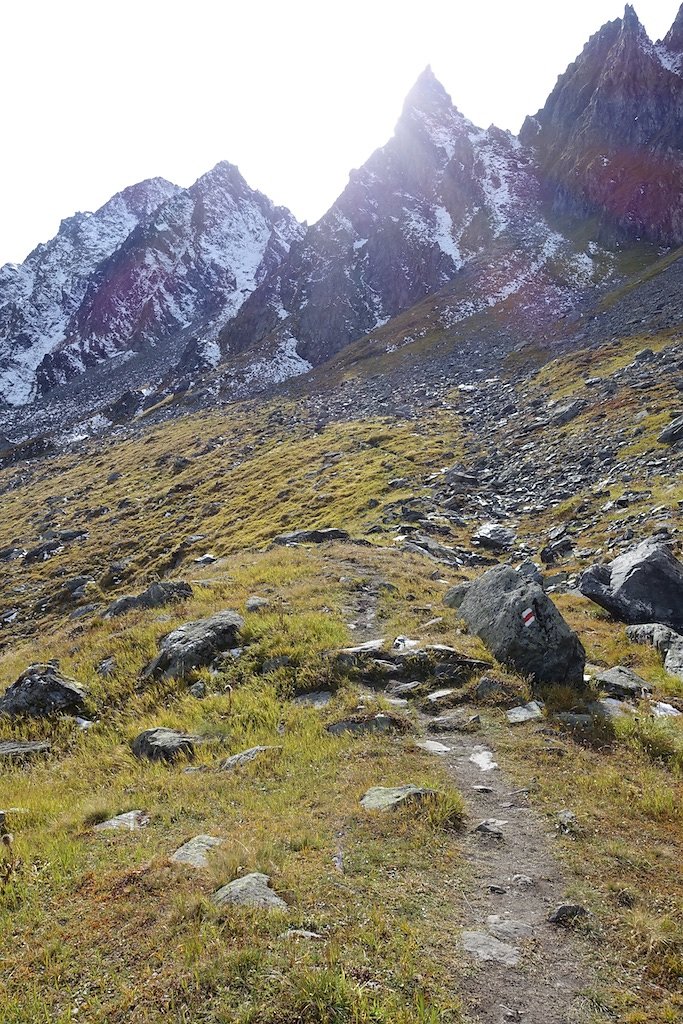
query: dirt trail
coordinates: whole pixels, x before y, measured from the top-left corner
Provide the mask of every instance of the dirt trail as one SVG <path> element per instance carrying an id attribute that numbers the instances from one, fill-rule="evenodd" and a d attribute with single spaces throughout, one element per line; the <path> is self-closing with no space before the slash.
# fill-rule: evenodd
<path id="1" fill-rule="evenodd" d="M 450 748 L 439 755 L 468 804 L 468 819 L 460 842 L 470 869 L 471 889 L 467 894 L 463 923 L 463 949 L 456 953 L 457 962 L 465 961 L 472 968 L 463 974 L 459 987 L 466 1009 L 468 1024 L 504 1024 L 514 1020 L 529 1024 L 578 1024 L 588 1018 L 589 1008 L 585 993 L 596 981 L 587 950 L 578 934 L 547 921 L 550 912 L 566 901 L 566 879 L 551 849 L 556 836 L 548 822 L 529 806 L 528 792 L 512 784 L 488 739 L 485 726 L 477 733 L 430 733 L 431 718 L 419 715 L 422 738 Z M 376 611 L 381 580 L 376 569 L 365 562 L 360 552 L 356 558 L 335 560 L 341 575 L 361 572 L 367 581 L 346 610 L 356 626 L 359 643 L 378 638 Z M 482 821 L 497 821 L 503 837 L 487 836 L 475 830 Z M 486 771 L 471 758 L 488 751 L 496 767 Z"/>
<path id="2" fill-rule="evenodd" d="M 471 734 L 451 733 L 429 734 L 429 719 L 422 718 L 427 738 L 452 748 L 442 756 L 468 805 L 467 831 L 460 840 L 471 870 L 473 886 L 467 898 L 467 907 L 463 924 L 464 934 L 475 933 L 496 938 L 520 958 L 494 946 L 493 955 L 501 953 L 508 963 L 481 960 L 472 953 L 473 974 L 466 979 L 464 993 L 472 1021 L 493 1024 L 517 1020 L 530 1024 L 568 1024 L 584 1019 L 588 1009 L 582 993 L 595 981 L 578 937 L 562 927 L 548 923 L 547 918 L 556 907 L 565 902 L 566 881 L 552 851 L 554 835 L 548 823 L 529 806 L 527 791 L 514 788 L 502 766 L 486 771 L 470 759 L 487 750 L 497 762 L 495 751 L 487 744 L 485 731 Z M 474 830 L 483 821 L 493 819 L 498 822 L 503 838 L 488 837 Z"/>

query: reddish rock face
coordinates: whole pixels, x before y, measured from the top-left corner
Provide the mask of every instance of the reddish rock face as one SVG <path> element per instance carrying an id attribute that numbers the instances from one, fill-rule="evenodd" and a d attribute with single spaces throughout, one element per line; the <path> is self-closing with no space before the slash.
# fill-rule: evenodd
<path id="1" fill-rule="evenodd" d="M 581 54 L 560 78 L 542 110 L 525 121 L 519 138 L 534 150 L 554 205 L 559 214 L 599 218 L 603 238 L 645 239 L 667 245 L 683 243 L 683 7 L 665 40 L 652 44 L 632 7 L 627 6 L 624 17 L 607 24 L 589 40 Z"/>

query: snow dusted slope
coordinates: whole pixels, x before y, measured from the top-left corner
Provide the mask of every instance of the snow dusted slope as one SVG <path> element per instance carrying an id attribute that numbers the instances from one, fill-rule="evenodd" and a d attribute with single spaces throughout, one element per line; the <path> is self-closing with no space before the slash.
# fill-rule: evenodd
<path id="1" fill-rule="evenodd" d="M 8 264 L 0 268 L 0 396 L 10 404 L 21 405 L 30 400 L 35 391 L 35 371 L 44 356 L 63 340 L 70 320 L 84 296 L 88 281 L 99 265 L 113 253 L 139 224 L 145 221 L 161 203 L 177 191 L 176 186 L 159 177 L 130 187 L 117 194 L 95 213 L 79 213 L 62 222 L 58 234 L 48 243 L 39 245 L 21 265 Z"/>
<path id="2" fill-rule="evenodd" d="M 179 190 L 157 209 L 152 219 L 140 225 L 91 278 L 84 299 L 67 326 L 65 340 L 44 358 L 38 370 L 38 385 L 43 392 L 102 360 L 122 352 L 171 346 L 190 333 L 194 350 L 200 349 L 205 366 L 217 361 L 219 353 L 213 342 L 220 328 L 231 318 L 267 273 L 279 267 L 293 240 L 302 237 L 303 229 L 287 209 L 275 207 L 269 199 L 249 187 L 235 166 L 222 162 L 186 190 Z"/>
<path id="3" fill-rule="evenodd" d="M 236 353 L 256 343 L 273 355 L 286 347 L 314 365 L 324 361 L 348 343 L 383 325 L 392 317 L 454 280 L 484 252 L 494 258 L 494 266 L 479 302 L 492 305 L 521 286 L 561 250 L 570 262 L 576 255 L 569 242 L 553 232 L 542 214 L 541 189 L 533 156 L 513 136 L 494 127 L 482 132 L 458 111 L 430 69 L 425 70 L 409 95 L 393 138 L 359 170 L 352 172 L 347 188 L 324 217 L 308 231 L 302 243 L 294 246 L 287 260 L 253 294 L 221 334 L 224 353 Z"/>

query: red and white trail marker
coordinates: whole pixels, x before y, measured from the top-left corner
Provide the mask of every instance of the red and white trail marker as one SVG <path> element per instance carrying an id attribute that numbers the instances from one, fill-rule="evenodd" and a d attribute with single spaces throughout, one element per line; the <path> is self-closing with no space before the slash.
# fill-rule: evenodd
<path id="1" fill-rule="evenodd" d="M 522 613 L 522 620 L 525 626 L 525 627 L 529 627 L 536 619 L 535 615 L 532 608 L 526 608 Z"/>

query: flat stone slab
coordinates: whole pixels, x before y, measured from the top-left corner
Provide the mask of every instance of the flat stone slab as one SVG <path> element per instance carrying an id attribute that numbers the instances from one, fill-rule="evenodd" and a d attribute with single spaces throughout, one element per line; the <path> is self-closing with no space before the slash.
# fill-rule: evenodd
<path id="1" fill-rule="evenodd" d="M 427 700 L 432 703 L 436 703 L 455 692 L 456 692 L 454 688 L 441 688 L 427 695 Z"/>
<path id="2" fill-rule="evenodd" d="M 429 740 L 425 740 L 416 742 L 416 745 L 427 752 L 439 755 L 443 755 L 449 752 L 452 748 L 445 745 L 437 741 Z"/>
<path id="3" fill-rule="evenodd" d="M 533 935 L 533 929 L 531 925 L 523 921 L 513 920 L 496 915 L 491 915 L 487 917 L 486 924 L 490 933 L 500 940 L 519 940 L 529 938 Z"/>
<path id="4" fill-rule="evenodd" d="M 220 764 L 220 771 L 231 771 L 244 766 L 258 758 L 261 755 L 269 751 L 281 751 L 282 747 L 278 745 L 273 746 L 256 746 L 235 754 L 229 757 Z"/>
<path id="5" fill-rule="evenodd" d="M 383 811 L 392 810 L 410 803 L 419 803 L 435 795 L 435 791 L 408 784 L 401 787 L 374 787 L 368 790 L 361 800 L 361 805 L 367 810 L 374 810 Z"/>
<path id="6" fill-rule="evenodd" d="M 320 691 L 314 691 L 298 695 L 293 699 L 292 704 L 299 705 L 317 707 L 324 707 L 332 700 L 333 696 L 332 691 L 322 690 Z"/>
<path id="7" fill-rule="evenodd" d="M 483 836 L 500 840 L 504 838 L 503 826 L 507 824 L 507 820 L 493 819 L 485 819 L 476 826 L 474 831 Z"/>
<path id="8" fill-rule="evenodd" d="M 262 873 L 254 872 L 230 882 L 215 892 L 211 898 L 217 906 L 236 905 L 261 908 L 268 910 L 278 909 L 283 910 L 289 909 L 287 903 L 270 888 L 270 877 Z"/>
<path id="9" fill-rule="evenodd" d="M 180 847 L 170 858 L 172 862 L 186 864 L 196 868 L 204 868 L 208 866 L 208 860 L 207 855 L 210 850 L 222 844 L 224 839 L 205 834 L 201 834 L 193 838 Z"/>
<path id="10" fill-rule="evenodd" d="M 521 724 L 530 721 L 539 720 L 543 718 L 543 713 L 540 705 L 536 701 L 532 701 L 525 705 L 512 708 L 506 712 L 507 721 L 511 724 Z"/>
<path id="11" fill-rule="evenodd" d="M 663 702 L 655 702 L 651 708 L 653 716 L 657 718 L 668 717 L 677 717 L 681 715 L 681 712 L 670 704 Z"/>
<path id="12" fill-rule="evenodd" d="M 345 719 L 327 726 L 327 733 L 337 736 L 347 733 L 358 735 L 390 732 L 396 728 L 396 721 L 389 716 L 380 712 L 372 717 L 361 719 Z"/>
<path id="13" fill-rule="evenodd" d="M 0 759 L 13 760 L 19 760 L 40 754 L 48 753 L 51 748 L 51 744 L 46 741 L 2 741 L 0 744 Z"/>
<path id="14" fill-rule="evenodd" d="M 521 954 L 518 949 L 495 938 L 487 933 L 472 931 L 464 931 L 462 935 L 462 943 L 464 950 L 481 961 L 499 963 L 505 966 L 512 967 L 516 966 L 519 962 Z"/>
<path id="15" fill-rule="evenodd" d="M 131 831 L 135 831 L 145 827 L 150 823 L 149 817 L 143 810 L 131 810 L 99 823 L 93 826 L 94 831 L 111 831 L 116 830 Z"/>
<path id="16" fill-rule="evenodd" d="M 495 762 L 493 753 L 485 748 L 475 749 L 475 751 L 469 756 L 469 761 L 479 767 L 481 771 L 490 771 L 498 769 L 498 764 Z"/>

